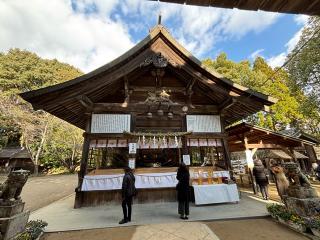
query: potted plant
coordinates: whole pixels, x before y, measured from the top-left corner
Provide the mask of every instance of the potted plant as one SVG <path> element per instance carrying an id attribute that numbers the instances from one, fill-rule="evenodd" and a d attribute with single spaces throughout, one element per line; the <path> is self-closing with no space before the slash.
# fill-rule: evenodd
<path id="1" fill-rule="evenodd" d="M 278 216 L 281 212 L 285 210 L 285 207 L 283 205 L 277 204 L 267 204 L 267 208 L 266 206 L 268 212 L 269 212 L 272 217 L 278 220 Z"/>
<path id="2" fill-rule="evenodd" d="M 292 214 L 289 212 L 285 209 L 285 208 L 281 210 L 278 214 L 279 223 L 280 222 L 286 224 L 287 224 L 290 219 Z"/>
<path id="3" fill-rule="evenodd" d="M 31 220 L 33 221 L 29 221 L 26 226 L 25 231 L 17 236 L 16 240 L 38 240 L 42 236 L 44 228 L 48 225 L 47 223 L 41 220 Z"/>
<path id="4" fill-rule="evenodd" d="M 320 217 L 318 217 L 316 218 L 310 219 L 308 223 L 308 225 L 310 228 L 312 232 L 315 236 L 320 237 Z"/>
<path id="5" fill-rule="evenodd" d="M 304 220 L 299 216 L 295 214 L 291 214 L 290 219 L 288 221 L 288 225 L 292 228 L 300 232 L 305 232 L 306 230 L 306 225 Z"/>

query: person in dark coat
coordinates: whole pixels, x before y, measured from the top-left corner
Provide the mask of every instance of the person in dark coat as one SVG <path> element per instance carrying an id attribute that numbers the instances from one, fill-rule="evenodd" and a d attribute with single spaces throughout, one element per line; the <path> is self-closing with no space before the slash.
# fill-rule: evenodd
<path id="1" fill-rule="evenodd" d="M 317 180 L 320 181 L 320 161 L 318 161 L 318 164 L 316 170 L 315 169 Z"/>
<path id="2" fill-rule="evenodd" d="M 119 223 L 119 224 L 123 224 L 131 221 L 132 205 L 133 196 L 136 194 L 135 182 L 135 178 L 132 171 L 130 167 L 125 167 L 124 170 L 125 173 L 123 178 L 122 187 L 122 204 L 123 214 L 123 218 Z"/>
<path id="3" fill-rule="evenodd" d="M 187 166 L 183 163 L 181 163 L 178 169 L 177 173 L 177 177 L 178 183 L 176 188 L 178 197 L 178 213 L 180 214 L 180 218 L 185 220 L 188 219 L 189 211 L 189 185 L 190 175 Z"/>
<path id="4" fill-rule="evenodd" d="M 266 173 L 266 170 L 263 165 L 261 161 L 262 160 L 256 160 L 254 164 L 253 170 L 253 174 L 255 178 L 256 182 L 259 186 L 262 196 L 265 200 L 267 200 L 269 199 L 268 188 L 269 181 Z"/>

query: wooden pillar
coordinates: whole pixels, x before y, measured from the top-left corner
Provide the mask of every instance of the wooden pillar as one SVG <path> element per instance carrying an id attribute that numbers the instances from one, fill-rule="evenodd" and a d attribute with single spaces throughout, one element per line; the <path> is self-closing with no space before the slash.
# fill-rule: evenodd
<path id="1" fill-rule="evenodd" d="M 188 149 L 187 142 L 187 138 L 186 136 L 182 136 L 181 138 L 182 144 L 182 154 L 185 155 L 189 154 Z M 181 128 L 183 132 L 187 132 L 186 116 L 185 114 L 182 118 L 182 125 L 181 125 L 182 127 Z M 181 159 L 183 158 L 180 155 Z"/>
<path id="2" fill-rule="evenodd" d="M 308 169 L 306 170 L 310 171 L 312 167 L 312 164 L 317 162 L 317 157 L 313 146 L 311 145 L 304 145 L 305 149 L 306 149 L 307 155 L 309 159 L 308 160 Z"/>
<path id="3" fill-rule="evenodd" d="M 223 139 L 223 142 L 224 152 L 226 164 L 227 170 L 232 170 L 231 160 L 229 148 L 228 144 L 227 137 L 223 137 L 222 141 Z"/>
<path id="4" fill-rule="evenodd" d="M 224 151 L 225 159 L 227 170 L 232 170 L 232 167 L 230 154 L 228 142 L 228 137 L 226 136 L 225 135 L 222 139 Z M 221 133 L 225 133 L 224 114 L 220 114 Z"/>
<path id="5" fill-rule="evenodd" d="M 91 132 L 91 112 L 90 114 L 86 114 L 86 127 L 85 131 L 83 135 L 84 139 L 82 152 L 82 156 L 80 164 L 80 171 L 78 174 L 78 185 L 76 189 L 75 190 L 76 194 L 75 199 L 74 208 L 79 208 L 82 206 L 83 200 L 83 193 L 81 190 L 83 179 L 85 175 L 87 172 L 87 168 L 89 151 L 90 143 L 90 139 L 87 134 Z"/>
<path id="6" fill-rule="evenodd" d="M 296 157 L 294 153 L 294 149 L 293 148 L 289 148 L 291 154 L 294 161 L 295 162 L 297 163 L 301 170 L 305 172 L 306 171 L 306 167 L 304 163 L 304 161 L 299 161 Z"/>

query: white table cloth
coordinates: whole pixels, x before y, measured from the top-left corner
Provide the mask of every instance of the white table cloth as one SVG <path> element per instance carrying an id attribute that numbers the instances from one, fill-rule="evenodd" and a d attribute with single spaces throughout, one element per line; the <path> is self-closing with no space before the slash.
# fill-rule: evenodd
<path id="1" fill-rule="evenodd" d="M 135 174 L 135 184 L 136 188 L 162 188 L 175 187 L 178 182 L 176 179 L 176 172 L 169 172 L 165 173 L 151 173 Z M 112 175 L 86 175 L 83 180 L 81 191 L 111 190 L 116 190 L 122 188 L 122 184 L 123 174 L 116 174 Z M 213 173 L 213 177 L 230 177 L 228 171 L 217 171 Z M 194 177 L 192 171 L 190 171 L 191 178 Z M 205 171 L 202 177 L 207 177 Z"/>
<path id="2" fill-rule="evenodd" d="M 175 187 L 178 182 L 176 179 L 176 172 L 169 172 L 165 173 L 153 173 L 135 174 L 135 184 L 136 188 L 160 188 Z M 82 191 L 108 190 L 114 190 L 122 188 L 122 184 L 123 174 L 118 174 L 114 175 L 86 175 L 83 180 L 82 187 Z"/>
<path id="3" fill-rule="evenodd" d="M 194 190 L 195 202 L 196 205 L 207 204 L 219 203 L 234 202 L 238 202 L 239 200 L 239 195 L 238 190 L 236 184 L 215 184 L 211 185 L 195 185 L 193 186 Z"/>

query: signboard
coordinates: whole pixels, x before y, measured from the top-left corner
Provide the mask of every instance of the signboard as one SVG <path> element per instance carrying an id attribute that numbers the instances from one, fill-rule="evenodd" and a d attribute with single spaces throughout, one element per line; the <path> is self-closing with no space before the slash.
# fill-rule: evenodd
<path id="1" fill-rule="evenodd" d="M 130 158 L 128 162 L 128 164 L 129 168 L 134 169 L 135 169 L 135 159 L 134 158 Z"/>
<path id="2" fill-rule="evenodd" d="M 188 166 L 188 165 L 192 164 L 190 162 L 190 155 L 183 155 L 183 163 Z"/>
<path id="3" fill-rule="evenodd" d="M 221 125 L 220 116 L 218 115 L 187 115 L 186 117 L 187 127 L 187 131 L 198 132 L 205 133 L 209 133 L 221 132 Z"/>
<path id="4" fill-rule="evenodd" d="M 122 133 L 126 131 L 130 132 L 130 125 L 131 121 L 130 114 L 92 114 L 91 129 L 91 133 Z"/>
<path id="5" fill-rule="evenodd" d="M 136 154 L 137 152 L 137 143 L 129 143 L 129 154 Z"/>

